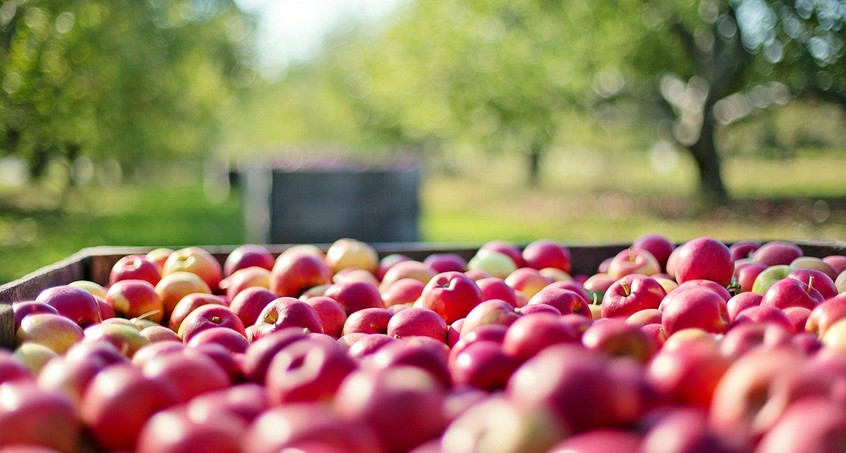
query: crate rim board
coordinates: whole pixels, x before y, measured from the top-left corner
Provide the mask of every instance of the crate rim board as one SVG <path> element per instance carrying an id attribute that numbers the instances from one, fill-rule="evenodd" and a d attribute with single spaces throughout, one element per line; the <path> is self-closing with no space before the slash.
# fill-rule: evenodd
<path id="1" fill-rule="evenodd" d="M 125 255 L 144 253 L 159 247 L 153 246 L 99 246 L 84 248 L 68 257 L 29 273 L 20 278 L 0 286 L 0 348 L 13 348 L 15 338 L 12 302 L 34 299 L 41 290 L 54 286 L 70 283 L 75 280 L 91 280 L 101 284 L 107 284 L 109 271 L 116 261 Z M 433 253 L 456 253 L 469 260 L 482 244 L 448 243 L 404 242 L 400 243 L 371 243 L 381 257 L 394 253 L 401 253 L 419 261 Z M 570 249 L 574 266 L 573 273 L 592 273 L 603 259 L 607 258 L 628 247 L 631 243 L 612 243 L 598 244 L 562 242 Z M 820 257 L 832 254 L 846 254 L 846 242 L 815 240 L 784 240 L 800 246 L 806 255 Z M 211 246 L 195 245 L 210 252 L 222 263 L 228 253 L 239 245 L 217 245 Z M 295 244 L 263 244 L 275 256 Z M 331 244 L 314 244 L 325 251 Z M 758 243 L 777 241 L 773 240 L 750 240 Z M 175 250 L 181 246 L 165 246 Z M 742 240 L 733 240 L 725 244 L 740 242 Z M 521 248 L 527 244 L 516 244 Z"/>

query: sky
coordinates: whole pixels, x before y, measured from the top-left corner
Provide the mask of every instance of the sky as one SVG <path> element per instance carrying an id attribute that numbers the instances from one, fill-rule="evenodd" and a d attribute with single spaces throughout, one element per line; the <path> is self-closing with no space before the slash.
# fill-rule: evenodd
<path id="1" fill-rule="evenodd" d="M 261 68 L 268 74 L 279 73 L 292 62 L 303 61 L 320 50 L 321 39 L 337 27 L 347 25 L 355 21 L 365 21 L 378 19 L 392 12 L 404 0 L 235 0 L 242 10 L 257 14 L 259 18 L 257 37 L 257 45 Z"/>

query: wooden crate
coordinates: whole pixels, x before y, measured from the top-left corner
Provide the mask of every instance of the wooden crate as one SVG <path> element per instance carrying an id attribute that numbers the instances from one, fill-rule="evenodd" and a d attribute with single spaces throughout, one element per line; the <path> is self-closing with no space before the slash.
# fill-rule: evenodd
<path id="1" fill-rule="evenodd" d="M 43 290 L 50 287 L 69 283 L 76 280 L 89 280 L 105 285 L 108 281 L 109 273 L 112 267 L 120 258 L 129 254 L 145 253 L 152 248 L 128 247 L 104 247 L 84 248 L 70 257 L 40 269 L 10 283 L 0 286 L 0 347 L 11 348 L 14 344 L 14 319 L 11 304 L 17 301 L 32 300 Z M 430 254 L 452 252 L 469 259 L 477 252 L 477 246 L 467 245 L 419 243 L 392 243 L 372 244 L 382 256 L 394 253 L 401 253 L 420 261 Z M 592 274 L 602 260 L 615 255 L 630 244 L 576 245 L 567 244 L 571 251 L 574 274 Z M 800 246 L 806 255 L 821 257 L 834 254 L 846 255 L 846 242 L 800 241 L 792 241 Z M 235 246 L 209 246 L 204 248 L 213 254 L 222 263 Z M 283 245 L 267 245 L 268 250 L 277 255 L 289 246 Z M 329 246 L 323 244 L 323 249 Z"/>

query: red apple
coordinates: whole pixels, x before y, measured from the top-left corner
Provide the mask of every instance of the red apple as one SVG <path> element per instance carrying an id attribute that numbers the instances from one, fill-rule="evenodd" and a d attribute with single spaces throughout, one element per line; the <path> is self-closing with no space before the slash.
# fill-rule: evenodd
<path id="1" fill-rule="evenodd" d="M 740 290 L 743 292 L 749 292 L 753 290 L 755 282 L 759 275 L 768 268 L 768 266 L 757 262 L 751 262 L 737 269 L 736 274 L 737 282 L 740 286 Z"/>
<path id="2" fill-rule="evenodd" d="M 147 281 L 135 279 L 119 280 L 110 286 L 106 295 L 106 301 L 112 308 L 116 315 L 128 318 L 142 317 L 157 323 L 163 319 L 164 313 L 164 307 L 153 285 Z"/>
<path id="3" fill-rule="evenodd" d="M 618 280 L 605 273 L 598 273 L 591 276 L 583 283 L 583 287 L 587 294 L 589 302 L 594 303 L 601 302 L 608 288 Z"/>
<path id="4" fill-rule="evenodd" d="M 448 324 L 466 316 L 472 309 L 482 301 L 481 291 L 474 281 L 464 274 L 459 272 L 446 272 L 435 275 L 427 284 L 420 297 L 420 306 L 430 309 L 441 315 Z"/>
<path id="5" fill-rule="evenodd" d="M 835 297 L 838 293 L 838 291 L 833 280 L 823 272 L 818 270 L 805 268 L 803 269 L 798 268 L 788 274 L 788 278 L 798 279 L 810 287 L 817 290 L 823 298 L 825 300 Z"/>
<path id="6" fill-rule="evenodd" d="M 788 265 L 797 258 L 803 256 L 803 252 L 801 248 L 795 244 L 782 241 L 772 241 L 764 244 L 752 253 L 751 258 L 755 261 L 769 266 L 780 265 Z"/>
<path id="7" fill-rule="evenodd" d="M 835 451 L 846 442 L 846 410 L 841 403 L 818 397 L 811 397 L 796 402 L 787 407 L 783 415 L 778 420 L 763 436 L 755 451 L 761 453 L 783 453 L 803 451 L 816 451 L 820 452 Z"/>
<path id="8" fill-rule="evenodd" d="M 451 376 L 455 386 L 471 386 L 491 392 L 504 389 L 510 377 L 520 364 L 520 360 L 504 353 L 499 343 L 491 341 L 478 341 L 464 347 L 455 356 L 450 368 Z"/>
<path id="9" fill-rule="evenodd" d="M 182 342 L 182 340 L 178 335 L 178 334 L 171 329 L 167 327 L 159 325 L 153 325 L 141 329 L 139 333 L 142 337 L 146 338 L 149 343 L 165 341 Z"/>
<path id="10" fill-rule="evenodd" d="M 831 326 L 838 321 L 846 317 L 846 294 L 841 294 L 823 302 L 813 308 L 806 324 L 805 329 L 809 332 L 817 334 L 820 338 L 823 337 Z"/>
<path id="11" fill-rule="evenodd" d="M 846 271 L 846 256 L 842 255 L 828 255 L 830 256 L 823 257 L 822 260 L 833 268 L 838 275 Z"/>
<path id="12" fill-rule="evenodd" d="M 168 354 L 162 354 L 154 357 L 145 363 L 142 369 L 143 373 L 147 378 L 161 382 L 174 390 L 179 401 L 186 402 L 195 396 L 207 392 L 227 388 L 231 383 L 230 378 L 216 362 L 204 354 L 190 349 L 184 349 Z"/>
<path id="13" fill-rule="evenodd" d="M 571 315 L 566 319 L 559 316 L 543 314 L 534 314 L 532 315 L 525 315 L 509 326 L 503 341 L 503 349 L 505 353 L 523 360 L 526 360 L 538 354 L 541 350 L 554 344 L 565 343 L 575 344 L 580 343 L 582 335 L 591 323 L 580 315 Z"/>
<path id="14" fill-rule="evenodd" d="M 241 269 L 220 281 L 220 289 L 224 291 L 228 299 L 231 300 L 239 293 L 249 288 L 254 287 L 269 288 L 271 272 L 261 267 L 252 266 L 247 268 Z"/>
<path id="15" fill-rule="evenodd" d="M 650 276 L 661 272 L 661 265 L 653 255 L 646 249 L 631 247 L 620 252 L 612 258 L 608 265 L 607 274 L 613 278 L 618 279 L 626 275 L 634 274 L 638 274 Z"/>
<path id="16" fill-rule="evenodd" d="M 647 250 L 655 257 L 659 264 L 661 269 L 666 269 L 666 263 L 675 247 L 674 243 L 664 236 L 659 234 L 644 234 L 635 239 L 632 244 L 633 247 L 641 248 Z"/>
<path id="17" fill-rule="evenodd" d="M 255 383 L 240 383 L 221 390 L 207 392 L 193 398 L 188 402 L 187 407 L 190 412 L 205 416 L 222 411 L 237 417 L 245 422 L 250 423 L 265 411 L 271 407 L 271 403 L 265 387 Z"/>
<path id="18" fill-rule="evenodd" d="M 362 421 L 370 427 L 388 451 L 394 452 L 409 451 L 422 443 L 438 436 L 447 425 L 443 410 L 445 399 L 445 392 L 438 382 L 426 373 L 412 367 L 399 367 L 377 370 L 362 370 L 354 372 L 341 383 L 334 400 L 334 408 L 342 418 L 355 421 Z"/>
<path id="19" fill-rule="evenodd" d="M 23 318 L 31 314 L 50 314 L 59 315 L 60 313 L 52 306 L 42 302 L 31 301 L 13 302 L 12 308 L 14 315 L 14 331 L 17 332 Z"/>
<path id="20" fill-rule="evenodd" d="M 30 381 L 14 381 L 0 385 L 0 427 L 0 449 L 11 452 L 18 451 L 15 446 L 28 445 L 35 449 L 41 448 L 45 451 L 77 451 L 81 440 L 82 428 L 79 417 L 70 399 L 61 393 L 42 390 Z"/>
<path id="21" fill-rule="evenodd" d="M 493 300 L 484 301 L 472 309 L 465 318 L 460 331 L 460 336 L 463 337 L 472 331 L 482 326 L 495 324 L 497 325 L 508 326 L 521 317 L 514 307 L 502 300 L 492 299 Z"/>
<path id="22" fill-rule="evenodd" d="M 335 299 L 344 309 L 348 316 L 357 311 L 366 308 L 385 308 L 378 288 L 372 284 L 359 281 L 347 281 L 332 284 L 326 290 L 324 295 Z"/>
<path id="23" fill-rule="evenodd" d="M 405 255 L 397 253 L 392 253 L 394 254 L 389 254 L 381 258 L 375 274 L 376 278 L 381 282 L 384 278 L 388 270 L 396 264 L 403 261 L 410 261 L 411 258 Z"/>
<path id="24" fill-rule="evenodd" d="M 448 328 L 446 323 L 440 315 L 432 310 L 421 307 L 412 307 L 401 311 L 394 315 L 388 322 L 386 332 L 388 336 L 395 338 L 402 338 L 414 336 L 424 336 L 432 338 L 439 341 L 446 342 L 446 337 Z"/>
<path id="25" fill-rule="evenodd" d="M 631 452 L 640 451 L 641 439 L 641 435 L 635 432 L 619 429 L 600 429 L 582 433 L 576 434 L 565 439 L 552 447 L 548 452 L 551 453 L 590 453 L 619 452 Z"/>
<path id="26" fill-rule="evenodd" d="M 621 319 L 613 318 L 604 322 L 592 324 L 582 335 L 582 343 L 587 349 L 610 357 L 623 356 L 630 357 L 642 364 L 647 363 L 656 352 L 658 348 L 652 338 L 635 325 L 628 323 Z"/>
<path id="27" fill-rule="evenodd" d="M 410 366 L 424 370 L 438 381 L 445 388 L 451 388 L 451 380 L 448 362 L 449 348 L 441 341 L 422 336 L 413 336 L 387 344 L 380 348 L 374 353 L 367 356 L 363 362 L 365 368 L 381 369 Z"/>
<path id="28" fill-rule="evenodd" d="M 270 289 L 279 296 L 297 297 L 310 288 L 330 283 L 332 278 L 332 271 L 323 259 L 312 254 L 302 253 L 283 253 L 276 261 L 270 276 Z"/>
<path id="29" fill-rule="evenodd" d="M 155 287 L 155 290 L 163 304 L 166 319 L 170 317 L 173 310 L 176 305 L 181 299 L 189 294 L 196 293 L 202 293 L 211 294 L 212 292 L 209 286 L 198 275 L 188 272 L 178 271 L 164 276 Z"/>
<path id="30" fill-rule="evenodd" d="M 572 281 L 556 281 L 549 284 L 546 288 L 554 288 L 565 289 L 573 291 L 580 295 L 583 299 L 589 303 L 594 302 L 592 297 L 588 293 L 584 287 L 582 283 L 574 280 Z"/>
<path id="31" fill-rule="evenodd" d="M 527 266 L 537 269 L 542 269 L 548 267 L 558 268 L 568 273 L 571 271 L 571 258 L 569 249 L 565 245 L 549 239 L 538 239 L 528 244 L 522 251 L 522 256 L 525 261 Z"/>
<path id="32" fill-rule="evenodd" d="M 789 307 L 783 310 L 792 324 L 796 333 L 801 333 L 806 331 L 806 325 L 812 311 L 804 307 Z"/>
<path id="33" fill-rule="evenodd" d="M 731 363 L 730 359 L 722 355 L 716 345 L 708 342 L 693 340 L 679 343 L 673 348 L 664 348 L 653 357 L 646 369 L 646 378 L 660 394 L 665 395 L 679 404 L 707 407 L 718 384 Z"/>
<path id="34" fill-rule="evenodd" d="M 191 451 L 199 451 L 211 453 L 234 453 L 240 451 L 240 441 L 246 430 L 246 423 L 237 417 L 222 411 L 198 414 L 183 405 L 156 413 L 146 423 L 139 434 L 135 451 L 139 453 L 177 453 Z"/>
<path id="35" fill-rule="evenodd" d="M 517 297 L 514 289 L 510 286 L 502 279 L 494 277 L 490 277 L 477 280 L 476 283 L 482 294 L 482 301 L 493 299 L 503 300 L 515 307 L 517 307 Z"/>
<path id="36" fill-rule="evenodd" d="M 368 244 L 354 239 L 346 238 L 342 238 L 330 245 L 326 252 L 326 262 L 335 274 L 342 269 L 352 268 L 363 269 L 375 274 L 378 268 L 379 260 L 376 250 Z"/>
<path id="37" fill-rule="evenodd" d="M 213 327 L 201 331 L 192 336 L 187 343 L 189 347 L 196 347 L 202 344 L 207 343 L 219 344 L 229 351 L 234 354 L 245 352 L 249 345 L 245 336 L 233 329 L 224 327 Z"/>
<path id="38" fill-rule="evenodd" d="M 386 334 L 362 334 L 361 336 L 352 341 L 347 350 L 347 354 L 353 358 L 359 360 L 375 352 L 385 345 L 399 341 L 398 339 Z"/>
<path id="39" fill-rule="evenodd" d="M 280 297 L 269 304 L 263 309 L 256 322 L 254 331 L 250 340 L 254 341 L 275 332 L 291 327 L 296 327 L 303 328 L 311 332 L 322 333 L 322 322 L 316 310 L 303 301 L 289 297 Z"/>
<path id="40" fill-rule="evenodd" d="M 483 244 L 478 250 L 493 251 L 505 254 L 511 258 L 517 268 L 523 267 L 527 266 L 523 258 L 521 249 L 516 245 L 510 242 L 499 240 L 492 240 Z"/>
<path id="41" fill-rule="evenodd" d="M 381 295 L 383 302 L 386 307 L 411 303 L 414 303 L 422 293 L 425 283 L 415 279 L 409 278 L 404 278 L 396 281 L 388 287 L 381 287 Z"/>
<path id="42" fill-rule="evenodd" d="M 278 352 L 294 342 L 303 340 L 308 338 L 307 330 L 295 327 L 290 327 L 272 333 L 266 336 L 253 341 L 245 353 L 242 365 L 245 376 L 251 381 L 256 383 L 263 384 L 265 380 L 266 371 L 272 359 Z"/>
<path id="43" fill-rule="evenodd" d="M 553 306 L 563 314 L 569 314 L 573 313 L 581 315 L 591 319 L 592 317 L 590 309 L 586 300 L 576 292 L 571 290 L 548 286 L 536 294 L 528 301 L 527 305 L 545 304 Z"/>
<path id="44" fill-rule="evenodd" d="M 334 342 L 328 343 L 305 340 L 294 343 L 279 351 L 271 361 L 266 374 L 266 385 L 270 399 L 276 404 L 286 404 L 297 402 L 328 401 L 333 397 L 344 379 L 357 368 L 357 362 L 347 354 L 341 346 Z"/>
<path id="45" fill-rule="evenodd" d="M 381 281 L 380 287 L 384 290 L 390 287 L 399 280 L 409 278 L 420 281 L 425 284 L 438 273 L 430 266 L 420 261 L 409 260 L 405 260 L 397 263 L 387 270 Z"/>
<path id="46" fill-rule="evenodd" d="M 234 297 L 230 302 L 229 307 L 241 320 L 246 327 L 255 324 L 262 310 L 271 302 L 279 297 L 268 289 L 259 287 L 252 287 L 244 290 Z"/>
<path id="47" fill-rule="evenodd" d="M 222 297 L 205 293 L 193 293 L 185 296 L 174 306 L 172 311 L 168 320 L 168 327 L 174 331 L 178 332 L 182 323 L 189 314 L 201 306 L 210 305 L 214 305 L 227 306 L 226 302 Z"/>
<path id="48" fill-rule="evenodd" d="M 542 275 L 539 270 L 528 267 L 523 267 L 515 270 L 508 275 L 504 280 L 506 284 L 515 290 L 523 293 L 528 297 L 532 296 L 552 282 L 553 280 Z"/>
<path id="49" fill-rule="evenodd" d="M 148 252 L 145 256 L 146 258 L 156 264 L 158 268 L 160 273 L 163 268 L 164 264 L 171 253 L 173 253 L 173 250 L 165 247 L 159 247 L 161 248 L 156 248 Z"/>
<path id="50" fill-rule="evenodd" d="M 800 280 L 792 278 L 786 278 L 776 282 L 765 292 L 761 301 L 761 306 L 770 306 L 782 309 L 792 306 L 801 306 L 812 310 L 824 301 L 823 296 L 813 287 Z"/>
<path id="51" fill-rule="evenodd" d="M 345 322 L 347 318 L 344 308 L 334 299 L 324 296 L 305 298 L 305 302 L 313 308 L 314 308 L 320 318 L 324 333 L 333 337 L 338 338 L 342 336 Z"/>
<path id="52" fill-rule="evenodd" d="M 688 280 L 701 279 L 711 280 L 723 286 L 728 286 L 731 282 L 734 269 L 730 251 L 726 245 L 715 239 L 707 237 L 701 237 L 689 241 L 677 248 L 673 262 L 675 279 L 681 284 Z"/>
<path id="53" fill-rule="evenodd" d="M 59 286 L 48 288 L 40 292 L 36 299 L 37 302 L 41 302 L 54 307 L 60 314 L 70 319 L 82 327 L 97 323 L 101 321 L 100 310 L 97 302 L 93 295 L 82 289 L 67 285 Z"/>
<path id="54" fill-rule="evenodd" d="M 711 333 L 723 333 L 728 329 L 729 323 L 726 301 L 716 292 L 702 288 L 692 288 L 682 291 L 672 291 L 664 298 L 659 307 L 662 312 L 662 325 L 667 335 L 671 337 L 677 331 L 688 328 L 699 328 Z"/>
<path id="55" fill-rule="evenodd" d="M 246 337 L 245 327 L 239 317 L 226 306 L 213 304 L 207 304 L 199 307 L 189 313 L 180 325 L 178 333 L 185 343 L 190 342 L 193 336 L 204 330 L 217 327 L 224 327 L 229 328 Z"/>
<path id="56" fill-rule="evenodd" d="M 138 327 L 130 323 L 110 322 L 112 320 L 106 320 L 104 322 L 90 326 L 84 329 L 84 341 L 107 341 L 117 348 L 122 354 L 128 358 L 132 358 L 136 351 L 151 342 L 148 339 L 141 335 Z M 115 320 L 121 320 L 121 318 L 112 318 Z"/>
<path id="57" fill-rule="evenodd" d="M 661 311 L 656 308 L 648 308 L 646 309 L 640 310 L 632 314 L 625 319 L 625 322 L 640 327 L 652 324 L 656 324 L 661 325 L 661 321 L 662 315 Z"/>
<path id="58" fill-rule="evenodd" d="M 751 292 L 742 292 L 732 297 L 727 303 L 727 312 L 731 323 L 733 323 L 739 314 L 744 310 L 751 307 L 760 306 L 763 298 L 763 295 Z"/>
<path id="59" fill-rule="evenodd" d="M 645 275 L 632 274 L 624 276 L 608 287 L 604 294 L 601 307 L 601 314 L 603 318 L 620 317 L 627 317 L 639 311 L 646 309 L 657 309 L 666 294 L 662 286 L 654 279 Z"/>
<path id="60" fill-rule="evenodd" d="M 195 274 L 201 278 L 213 292 L 217 290 L 223 277 L 223 271 L 221 265 L 213 255 L 204 249 L 197 247 L 187 247 L 175 251 L 169 255 L 162 268 L 162 276 L 164 277 L 173 273 L 183 271 Z"/>
<path id="61" fill-rule="evenodd" d="M 781 324 L 769 322 L 741 322 L 730 329 L 719 343 L 719 347 L 722 354 L 733 361 L 744 354 L 756 348 L 775 348 L 787 345 L 791 342 L 793 333 L 784 328 Z"/>
<path id="62" fill-rule="evenodd" d="M 727 302 L 732 296 L 732 295 L 727 288 L 711 280 L 699 279 L 695 279 L 693 280 L 689 280 L 679 285 L 674 291 L 682 291 L 691 288 L 702 288 L 713 291 L 722 297 Z"/>
<path id="63" fill-rule="evenodd" d="M 433 253 L 428 255 L 423 262 L 428 265 L 438 273 L 450 271 L 464 272 L 467 267 L 467 260 L 457 253 L 445 252 L 443 253 Z"/>
<path id="64" fill-rule="evenodd" d="M 735 451 L 710 429 L 706 412 L 697 407 L 678 407 L 669 409 L 657 419 L 646 434 L 638 451 L 654 453 L 730 453 Z"/>
<path id="65" fill-rule="evenodd" d="M 252 244 L 248 244 L 237 247 L 228 254 L 223 266 L 223 275 L 226 277 L 233 275 L 236 271 L 252 267 L 257 267 L 269 270 L 274 266 L 275 259 L 266 247 Z"/>
<path id="66" fill-rule="evenodd" d="M 837 278 L 838 274 L 837 270 L 830 264 L 817 257 L 811 256 L 802 256 L 793 260 L 789 265 L 795 269 L 811 269 L 819 271 L 827 275 L 832 281 Z"/>
<path id="67" fill-rule="evenodd" d="M 80 413 L 82 419 L 100 448 L 111 450 L 132 450 L 135 446 L 138 435 L 146 421 L 155 413 L 177 403 L 178 397 L 174 389 L 166 383 L 144 376 L 141 370 L 127 364 L 111 366 L 98 373 L 89 385 L 83 397 Z"/>
<path id="68" fill-rule="evenodd" d="M 117 282 L 123 280 L 136 279 L 146 281 L 152 285 L 156 285 L 161 278 L 161 272 L 157 264 L 152 261 L 145 255 L 128 255 L 119 259 L 113 266 L 110 272 L 109 279 L 109 285 L 113 285 Z"/>
<path id="69" fill-rule="evenodd" d="M 393 315 L 391 312 L 384 308 L 377 308 L 367 308 L 356 311 L 352 313 L 347 317 L 342 330 L 343 335 L 356 332 L 360 332 L 368 334 L 379 333 L 383 334 L 387 332 L 388 325 Z"/>
<path id="70" fill-rule="evenodd" d="M 732 259 L 736 261 L 742 259 L 750 258 L 753 252 L 755 252 L 760 246 L 760 244 L 756 242 L 745 241 L 741 241 L 732 244 L 729 248 L 731 253 Z"/>
<path id="71" fill-rule="evenodd" d="M 787 314 L 781 309 L 770 306 L 761 305 L 756 307 L 750 307 L 738 314 L 733 323 L 740 324 L 749 322 L 761 324 L 766 323 L 771 323 L 776 324 L 783 328 L 792 334 L 796 333 L 794 326 Z"/>

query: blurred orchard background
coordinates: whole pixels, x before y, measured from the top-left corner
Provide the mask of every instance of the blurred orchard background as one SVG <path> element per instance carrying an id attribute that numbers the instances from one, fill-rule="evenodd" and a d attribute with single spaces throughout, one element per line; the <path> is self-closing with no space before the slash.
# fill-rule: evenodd
<path id="1" fill-rule="evenodd" d="M 285 162 L 288 167 L 334 159 L 371 164 L 398 154 L 412 157 L 420 168 L 420 240 L 451 243 L 480 243 L 494 238 L 522 242 L 544 236 L 572 243 L 626 242 L 645 232 L 660 232 L 679 242 L 702 234 L 724 239 L 845 239 L 846 207 L 846 0 L 491 0 L 451 2 L 417 0 L 297 1 L 269 0 L 5 0 L 0 3 L 0 283 L 94 245 L 138 245 L 161 246 L 239 244 L 245 241 L 244 196 L 236 171 L 248 162 Z M 325 223 L 333 222 L 333 212 L 324 212 Z"/>

